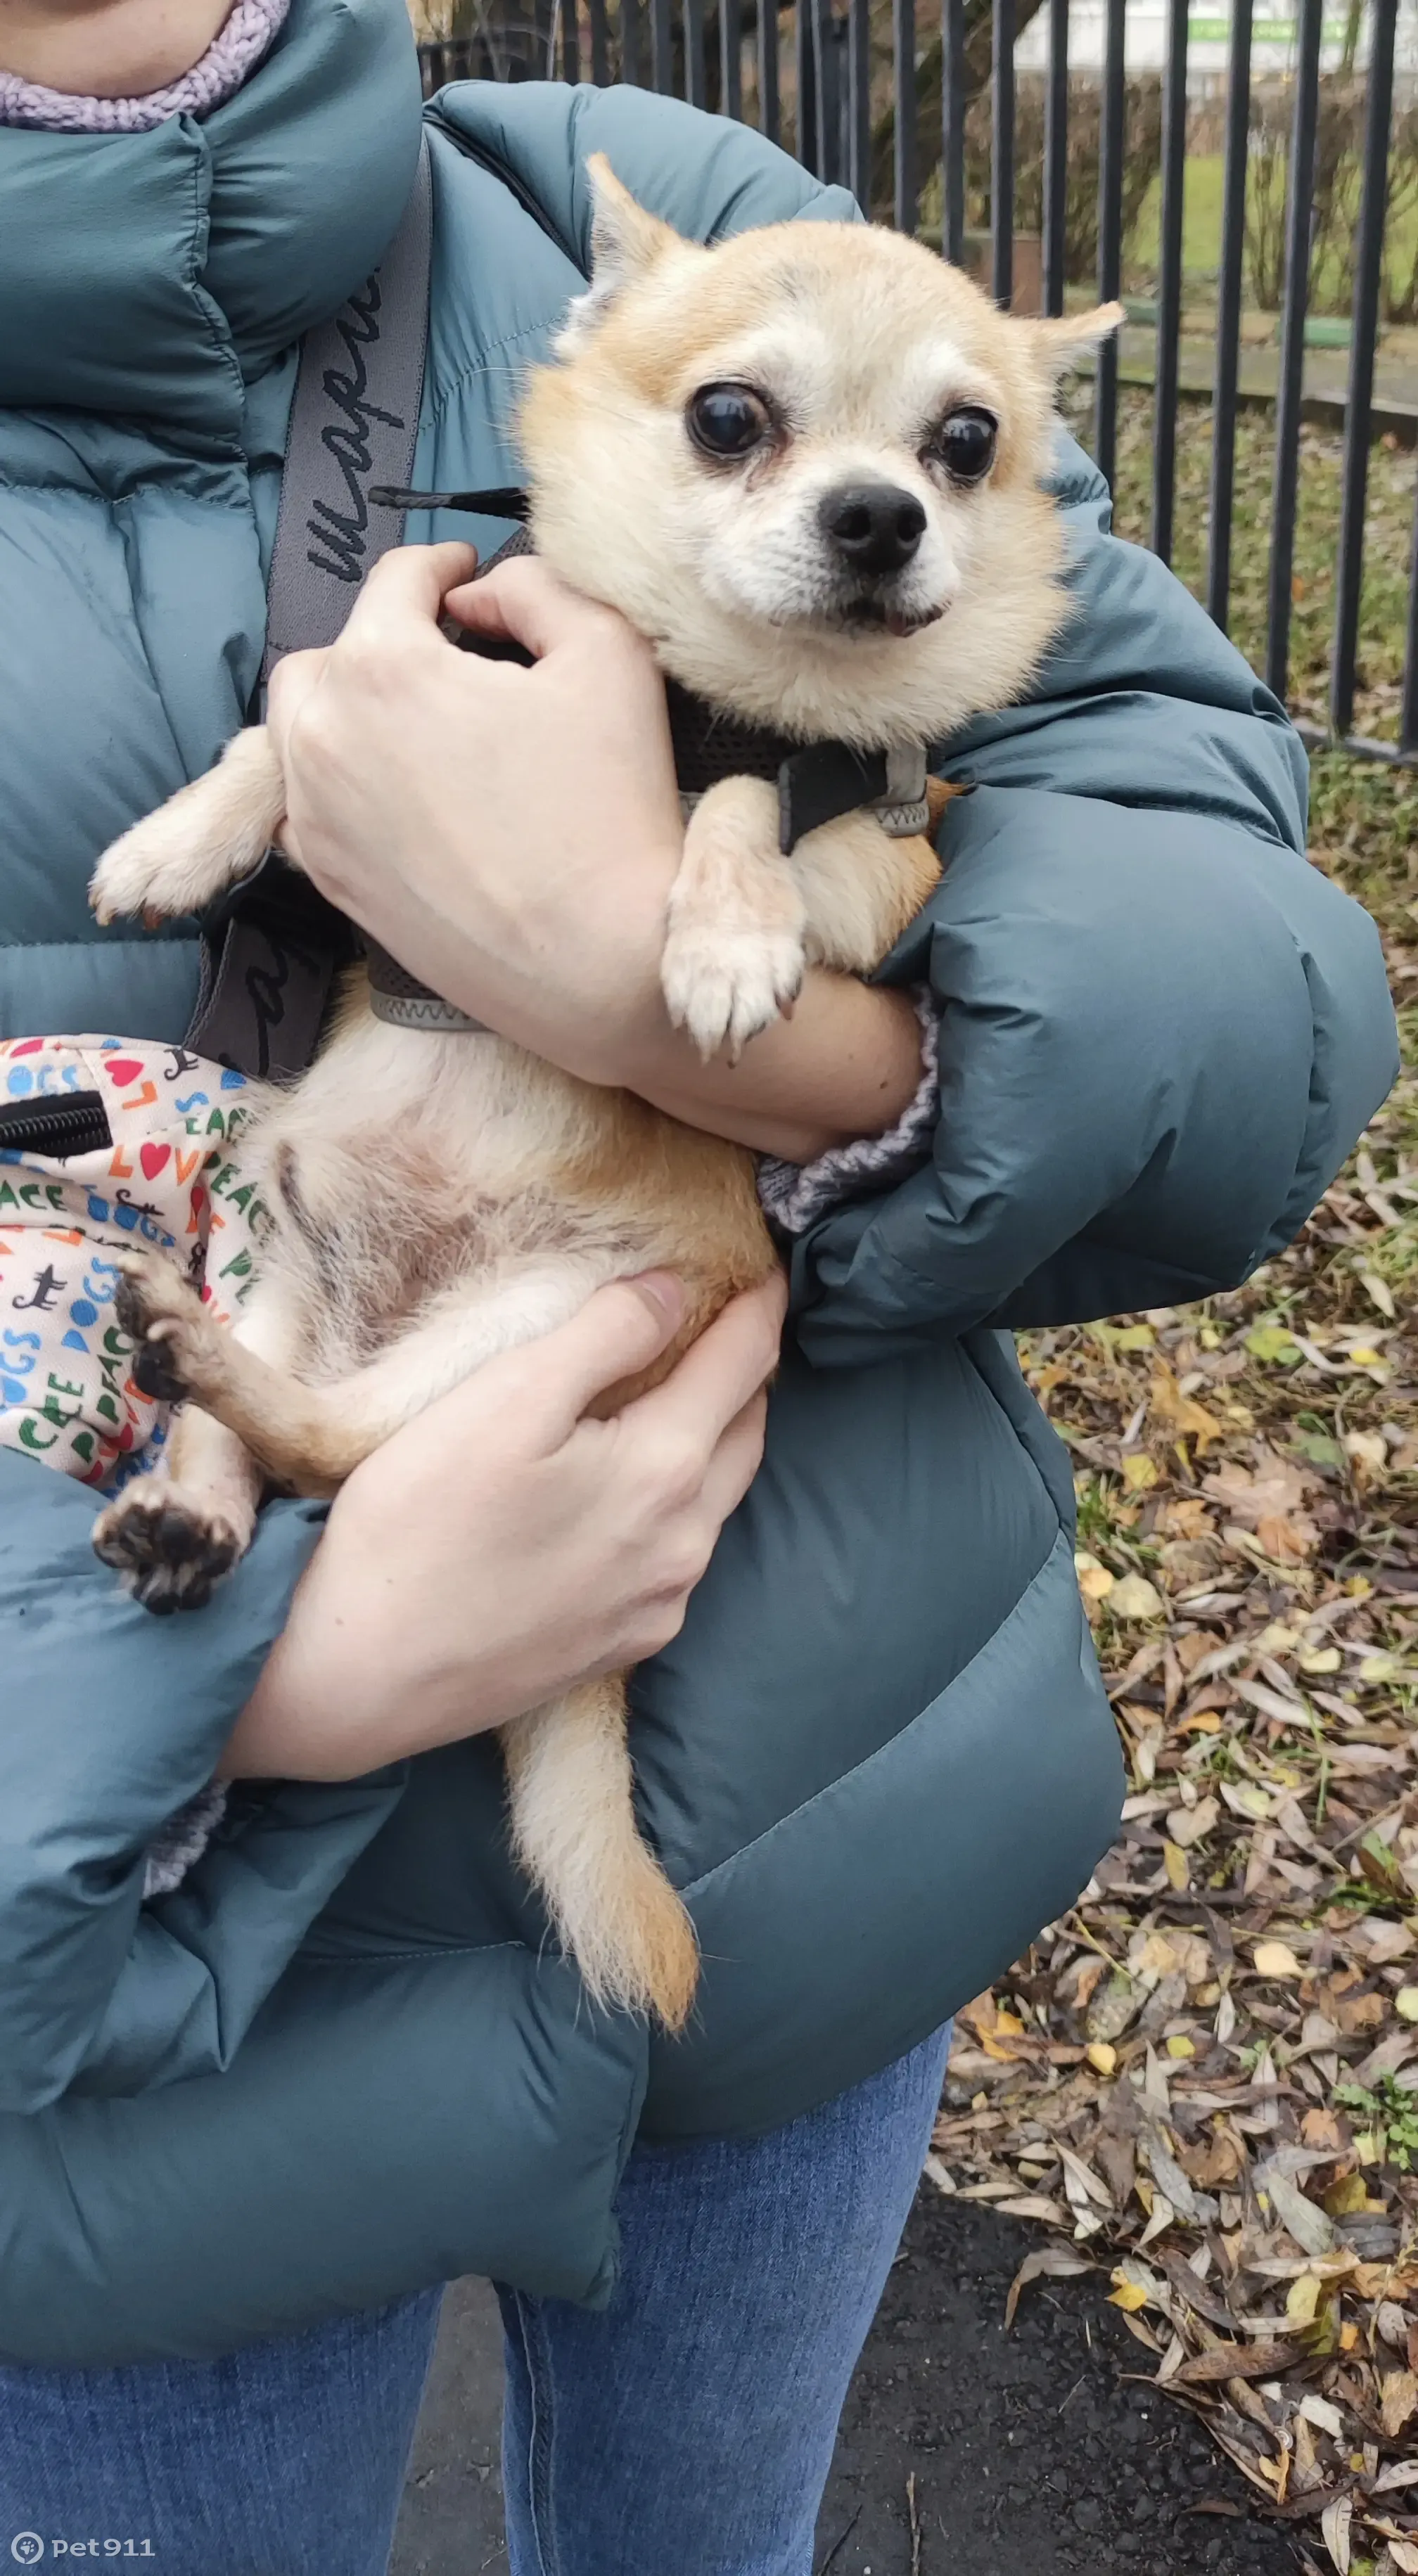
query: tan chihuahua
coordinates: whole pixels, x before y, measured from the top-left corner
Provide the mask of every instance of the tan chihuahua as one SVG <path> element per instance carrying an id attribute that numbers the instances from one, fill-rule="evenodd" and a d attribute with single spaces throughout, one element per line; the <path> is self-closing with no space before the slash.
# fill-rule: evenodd
<path id="1" fill-rule="evenodd" d="M 1053 322 L 1010 318 L 924 247 L 887 231 L 800 220 L 698 247 L 643 210 L 596 158 L 593 280 L 528 388 L 519 418 L 536 549 L 564 580 L 622 612 L 734 741 L 756 727 L 860 765 L 855 801 L 801 830 L 786 824 L 782 774 L 720 776 L 690 811 L 662 956 L 666 1007 L 703 1053 L 740 1049 L 792 1000 L 809 961 L 858 975 L 876 967 L 929 893 L 939 871 L 928 833 L 949 791 L 925 780 L 922 747 L 1019 695 L 1064 620 L 1062 526 L 1044 491 L 1057 374 L 1122 319 L 1118 306 Z M 735 1293 L 765 1277 L 775 1263 L 747 1151 L 679 1124 L 628 1093 L 588 1086 L 489 1033 L 398 1025 L 359 969 L 318 1059 L 293 1090 L 270 1094 L 245 1150 L 258 1151 L 275 1224 L 236 1330 L 219 1328 L 172 1260 L 135 1253 L 119 1296 L 148 1387 L 183 1406 L 162 1462 L 101 1513 L 94 1544 L 151 1608 L 195 1606 L 249 1546 L 263 1485 L 326 1496 L 391 1432 L 494 1354 L 551 1330 L 608 1280 L 665 1265 L 687 1282 L 690 1315 L 653 1382 Z M 593 1680 L 503 1728 L 514 1844 L 594 1997 L 684 2025 L 699 1973 L 690 1917 L 635 1826 L 624 1677 Z M 284 816 L 284 784 L 266 732 L 247 730 L 212 771 L 114 844 L 95 870 L 97 915 L 183 916 L 208 904 L 260 863 Z"/>

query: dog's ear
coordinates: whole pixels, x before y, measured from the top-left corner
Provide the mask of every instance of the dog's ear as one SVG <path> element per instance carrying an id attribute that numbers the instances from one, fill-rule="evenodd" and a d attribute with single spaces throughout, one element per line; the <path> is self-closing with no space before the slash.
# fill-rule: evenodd
<path id="1" fill-rule="evenodd" d="M 1095 349 L 1118 329 L 1125 319 L 1124 306 L 1115 302 L 1088 311 L 1048 319 L 1032 318 L 1021 320 L 1019 327 L 1026 333 L 1030 353 L 1038 370 L 1051 388 L 1083 354 Z"/>
<path id="2" fill-rule="evenodd" d="M 683 246 L 673 229 L 640 205 L 616 176 L 603 152 L 590 156 L 586 166 L 592 194 L 592 274 L 588 292 L 573 303 L 557 345 L 562 354 L 569 354 L 582 345 L 625 288 L 647 272 L 669 249 Z"/>
<path id="3" fill-rule="evenodd" d="M 593 253 L 593 286 L 612 294 L 647 269 L 680 239 L 670 226 L 641 206 L 617 177 L 604 153 L 595 153 L 586 163 L 593 199 L 592 249 Z"/>

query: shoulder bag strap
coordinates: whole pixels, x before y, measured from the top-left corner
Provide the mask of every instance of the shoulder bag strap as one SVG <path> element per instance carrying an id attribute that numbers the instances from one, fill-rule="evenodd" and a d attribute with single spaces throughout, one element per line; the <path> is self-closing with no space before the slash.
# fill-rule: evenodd
<path id="1" fill-rule="evenodd" d="M 328 322 L 308 332 L 301 350 L 268 586 L 267 641 L 261 667 L 261 690 L 283 654 L 333 643 L 372 565 L 403 538 L 403 512 L 369 507 L 372 486 L 410 483 L 418 429 L 427 340 L 432 190 L 429 145 L 424 135 L 414 189 L 398 233 L 382 265 Z M 306 1068 L 315 1051 L 335 977 L 354 952 L 348 923 L 300 873 L 270 859 L 203 928 L 202 983 L 186 1042 L 190 1048 L 258 1078 L 294 1077 Z"/>

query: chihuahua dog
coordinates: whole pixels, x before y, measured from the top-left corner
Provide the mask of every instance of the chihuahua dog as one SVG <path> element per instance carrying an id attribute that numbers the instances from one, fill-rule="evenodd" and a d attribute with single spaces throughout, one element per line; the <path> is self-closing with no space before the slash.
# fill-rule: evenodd
<path id="1" fill-rule="evenodd" d="M 1119 307 L 1048 321 L 1009 317 L 925 247 L 888 231 L 798 220 L 701 248 L 641 208 L 596 159 L 592 282 L 526 390 L 519 422 L 536 550 L 567 583 L 622 612 L 731 741 L 766 726 L 786 748 L 827 744 L 867 782 L 826 816 L 787 830 L 781 775 L 720 775 L 692 808 L 668 912 L 662 969 L 666 1008 L 703 1054 L 739 1050 L 791 1003 L 809 961 L 857 975 L 876 967 L 930 892 L 938 872 L 929 832 L 950 790 L 925 781 L 922 748 L 1019 695 L 1064 620 L 1062 526 L 1043 488 L 1058 373 L 1121 320 Z M 144 1385 L 181 1406 L 163 1461 L 104 1509 L 94 1544 L 152 1609 L 196 1605 L 249 1545 L 264 1484 L 325 1496 L 400 1425 L 494 1354 L 551 1330 L 604 1282 L 663 1264 L 687 1282 L 689 1317 L 651 1384 L 735 1293 L 767 1276 L 775 1260 L 746 1150 L 687 1128 L 624 1092 L 589 1087 L 488 1032 L 390 1024 L 364 970 L 354 970 L 322 1052 L 294 1089 L 271 1094 L 253 1132 L 275 1225 L 236 1329 L 219 1328 L 174 1262 L 134 1253 L 119 1296 Z M 691 1920 L 634 1820 L 624 1677 L 592 1680 L 503 1728 L 513 1843 L 593 1997 L 683 2026 L 699 1975 Z M 185 916 L 255 869 L 281 828 L 286 792 L 267 734 L 240 733 L 215 769 L 111 846 L 92 880 L 98 918 Z"/>

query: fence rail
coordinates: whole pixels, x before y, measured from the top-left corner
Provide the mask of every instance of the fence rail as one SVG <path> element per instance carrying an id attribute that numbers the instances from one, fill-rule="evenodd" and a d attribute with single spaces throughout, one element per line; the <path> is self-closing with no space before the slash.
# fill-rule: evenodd
<path id="1" fill-rule="evenodd" d="M 426 91 L 465 77 L 626 80 L 747 120 L 823 179 L 843 183 L 880 217 L 975 265 L 1001 305 L 1019 295 L 1023 243 L 1015 236 L 1020 22 L 1044 30 L 1043 127 L 1038 309 L 1063 312 L 1070 266 L 1069 149 L 1082 76 L 1070 71 L 1071 0 L 799 0 L 775 14 L 765 0 L 506 0 L 505 15 L 482 14 L 478 33 L 420 47 Z M 1418 521 L 1409 571 L 1406 646 L 1396 742 L 1354 732 L 1367 499 L 1389 182 L 1399 0 L 1368 0 L 1363 16 L 1366 95 L 1344 429 L 1327 730 L 1305 729 L 1373 760 L 1418 765 Z M 1288 684 L 1318 123 L 1327 44 L 1324 0 L 1296 0 L 1278 363 L 1264 676 L 1282 699 Z M 1224 92 L 1205 606 L 1224 630 L 1231 614 L 1248 182 L 1253 142 L 1256 49 L 1274 35 L 1253 21 L 1253 0 L 1231 0 Z M 1184 210 L 1192 39 L 1188 0 L 1163 0 L 1150 545 L 1170 562 L 1175 531 L 1183 308 Z M 1103 0 L 1098 86 L 1097 297 L 1110 301 L 1122 291 L 1128 122 L 1127 0 Z M 1111 485 L 1116 477 L 1119 428 L 1119 352 L 1112 343 L 1099 354 L 1093 388 L 1091 447 Z M 983 242 L 966 234 L 967 116 L 989 94 L 988 232 Z"/>

